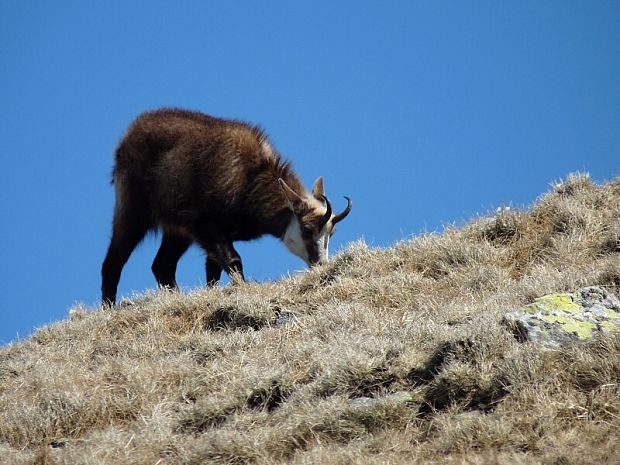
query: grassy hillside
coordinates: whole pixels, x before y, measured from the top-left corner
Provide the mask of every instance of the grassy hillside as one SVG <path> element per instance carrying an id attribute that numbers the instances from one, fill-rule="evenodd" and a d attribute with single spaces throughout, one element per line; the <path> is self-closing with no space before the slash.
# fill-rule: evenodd
<path id="1" fill-rule="evenodd" d="M 598 284 L 618 295 L 620 290 L 620 178 L 600 187 L 584 176 L 574 174 L 526 211 L 503 210 L 459 228 L 413 238 L 386 249 L 371 249 L 362 243 L 353 244 L 327 265 L 275 283 L 240 285 L 194 292 L 188 295 L 166 292 L 145 295 L 111 309 L 74 308 L 66 321 L 41 329 L 28 340 L 0 350 L 0 459 L 1 463 L 126 464 L 268 464 L 277 463 L 310 464 L 544 464 L 620 463 L 620 335 L 614 334 L 559 350 L 543 350 L 534 344 L 520 343 L 498 323 L 504 313 L 545 294 Z"/>

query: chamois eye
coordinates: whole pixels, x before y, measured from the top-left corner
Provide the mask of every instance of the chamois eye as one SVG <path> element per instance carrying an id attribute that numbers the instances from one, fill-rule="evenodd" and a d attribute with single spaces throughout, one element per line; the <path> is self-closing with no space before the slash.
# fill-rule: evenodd
<path id="1" fill-rule="evenodd" d="M 310 238 L 313 236 L 314 230 L 312 226 L 308 224 L 304 224 L 302 227 L 302 237 L 306 239 Z"/>

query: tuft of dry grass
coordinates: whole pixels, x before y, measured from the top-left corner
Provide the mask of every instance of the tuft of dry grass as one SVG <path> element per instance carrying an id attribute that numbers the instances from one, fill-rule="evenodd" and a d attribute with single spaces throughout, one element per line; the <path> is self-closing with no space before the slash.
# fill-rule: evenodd
<path id="1" fill-rule="evenodd" d="M 553 351 L 517 342 L 499 323 L 503 314 L 546 293 L 572 290 L 587 285 L 603 286 L 618 295 L 620 288 L 620 178 L 598 186 L 585 175 L 576 173 L 555 186 L 528 210 L 500 209 L 492 216 L 475 219 L 463 227 L 412 238 L 385 249 L 371 249 L 362 242 L 354 243 L 325 265 L 278 282 L 197 290 L 187 295 L 171 292 L 151 292 L 126 300 L 113 309 L 73 308 L 68 319 L 41 329 L 28 340 L 0 349 L 0 455 L 6 464 L 195 464 L 210 463 L 233 464 L 553 464 L 620 463 L 620 334 L 610 334 L 590 342 Z"/>

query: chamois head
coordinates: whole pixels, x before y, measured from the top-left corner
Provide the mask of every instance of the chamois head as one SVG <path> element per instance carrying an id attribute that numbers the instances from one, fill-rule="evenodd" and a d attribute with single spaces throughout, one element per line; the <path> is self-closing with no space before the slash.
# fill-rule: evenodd
<path id="1" fill-rule="evenodd" d="M 283 179 L 279 179 L 280 185 L 288 201 L 289 206 L 293 213 L 291 220 L 282 238 L 288 249 L 303 260 L 310 266 L 325 263 L 328 258 L 328 250 L 329 240 L 336 230 L 336 224 L 348 215 L 352 206 L 351 198 L 346 197 L 348 204 L 344 211 L 338 214 L 332 214 L 332 207 L 324 192 L 323 178 L 319 177 L 314 184 L 311 195 L 307 194 L 303 196 L 297 193 L 287 185 Z"/>

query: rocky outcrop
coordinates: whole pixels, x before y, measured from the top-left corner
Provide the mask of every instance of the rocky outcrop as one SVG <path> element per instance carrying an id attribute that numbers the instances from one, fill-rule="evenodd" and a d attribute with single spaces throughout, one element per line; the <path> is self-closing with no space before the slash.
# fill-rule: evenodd
<path id="1" fill-rule="evenodd" d="M 620 330 L 620 301 L 612 294 L 603 288 L 595 287 L 585 287 L 573 293 L 563 293 L 551 294 L 538 298 L 534 302 L 504 316 L 502 323 L 510 328 L 519 340 L 537 342 L 547 347 L 556 348 L 577 341 L 584 341 L 592 338 L 597 333 Z"/>

